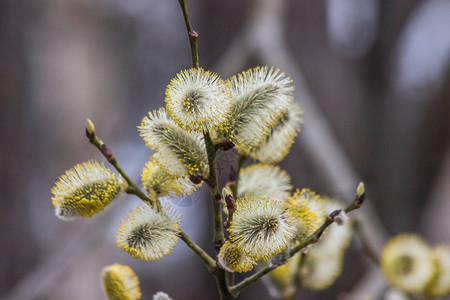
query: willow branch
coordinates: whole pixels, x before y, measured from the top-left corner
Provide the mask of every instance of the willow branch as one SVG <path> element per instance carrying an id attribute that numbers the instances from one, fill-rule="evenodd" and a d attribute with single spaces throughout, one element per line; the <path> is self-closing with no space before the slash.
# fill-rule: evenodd
<path id="1" fill-rule="evenodd" d="M 275 265 L 269 265 L 251 276 L 248 277 L 237 284 L 231 287 L 230 286 L 230 291 L 233 296 L 236 297 L 246 288 L 256 282 L 262 277 L 271 271 L 277 268 L 279 266 Z"/>
<path id="2" fill-rule="evenodd" d="M 187 5 L 185 0 L 178 0 L 179 3 L 181 7 L 183 14 L 188 35 L 190 44 L 192 60 L 193 67 L 195 68 L 199 68 L 198 43 L 197 44 L 198 39 L 198 35 L 197 32 L 193 30 L 190 20 L 188 12 Z"/>
<path id="3" fill-rule="evenodd" d="M 206 182 L 208 184 L 213 199 L 214 213 L 214 246 L 217 254 L 224 241 L 221 204 L 222 204 L 222 198 L 218 191 L 215 159 L 217 150 L 210 138 L 209 133 L 205 133 L 204 137 L 207 153 L 209 168 L 209 176 Z M 178 0 L 182 10 L 190 42 L 192 59 L 192 64 L 194 68 L 198 68 L 199 66 L 198 48 L 197 44 L 198 34 L 193 30 L 189 16 L 186 1 L 184 0 Z"/>
<path id="4" fill-rule="evenodd" d="M 207 152 L 208 162 L 210 170 L 209 175 L 206 181 L 209 187 L 213 201 L 214 221 L 214 247 L 217 254 L 219 253 L 220 249 L 224 242 L 222 211 L 222 198 L 218 191 L 216 168 L 216 163 L 215 161 L 217 149 L 211 140 L 208 132 L 204 134 L 204 139 Z M 187 8 L 186 0 L 178 0 L 182 10 L 185 22 L 190 44 L 192 60 L 192 64 L 194 68 L 199 68 L 199 64 L 198 47 L 197 43 L 198 39 L 198 34 L 192 28 Z M 224 269 L 219 266 L 217 266 L 212 273 L 215 277 L 218 286 L 221 299 L 231 299 L 232 297 L 229 292 Z"/>
<path id="5" fill-rule="evenodd" d="M 289 250 L 288 254 L 288 258 L 290 258 L 308 246 L 312 244 L 317 243 L 325 230 L 329 226 L 334 223 L 335 219 L 341 212 L 340 208 L 339 210 L 334 211 L 328 215 L 322 225 L 307 239 L 301 243 Z M 242 281 L 234 286 L 230 287 L 230 291 L 233 296 L 237 297 L 240 292 L 252 284 L 258 281 L 263 276 L 279 266 L 270 264 L 270 265 L 264 268 L 258 272 L 247 278 Z M 365 199 L 365 193 L 362 186 L 361 190 L 359 185 L 357 194 L 354 200 L 348 207 L 343 210 L 348 213 L 356 209 L 360 208 L 363 203 Z"/>
<path id="6" fill-rule="evenodd" d="M 158 199 L 152 200 L 135 184 L 123 170 L 118 163 L 115 157 L 110 148 L 105 145 L 101 139 L 99 139 L 95 133 L 93 124 L 89 119 L 87 122 L 86 134 L 91 144 L 98 148 L 111 165 L 118 171 L 128 184 L 128 188 L 126 189 L 126 193 L 133 194 L 148 204 L 153 208 L 158 211 L 162 210 L 162 205 Z M 210 271 L 213 271 L 216 267 L 216 262 L 194 242 L 189 238 L 187 234 L 180 230 L 179 236 L 186 244 L 192 250 L 203 260 Z"/>
<path id="7" fill-rule="evenodd" d="M 187 236 L 187 234 L 182 231 L 180 233 L 180 237 L 186 244 L 188 246 L 204 261 L 210 272 L 213 272 L 217 265 L 216 264 L 215 260 L 212 258 L 200 247 Z"/>
<path id="8" fill-rule="evenodd" d="M 127 182 L 128 186 L 126 190 L 126 193 L 135 195 L 145 202 L 158 211 L 162 208 L 160 201 L 158 199 L 152 200 L 146 195 L 141 190 L 129 177 L 123 170 L 118 163 L 115 157 L 110 148 L 106 146 L 104 142 L 100 139 L 99 139 L 95 133 L 93 124 L 88 118 L 87 123 L 86 134 L 88 139 L 90 143 L 96 147 L 103 155 L 107 160 Z"/>
<path id="9" fill-rule="evenodd" d="M 224 242 L 223 222 L 222 213 L 222 197 L 218 190 L 216 167 L 216 161 L 215 161 L 217 149 L 210 139 L 209 133 L 204 133 L 204 139 L 207 153 L 209 168 L 209 176 L 206 182 L 209 187 L 213 202 L 214 226 L 214 247 L 217 255 Z M 229 291 L 226 277 L 226 273 L 224 269 L 218 265 L 212 273 L 215 276 L 220 295 L 220 299 L 224 300 L 233 298 Z"/>

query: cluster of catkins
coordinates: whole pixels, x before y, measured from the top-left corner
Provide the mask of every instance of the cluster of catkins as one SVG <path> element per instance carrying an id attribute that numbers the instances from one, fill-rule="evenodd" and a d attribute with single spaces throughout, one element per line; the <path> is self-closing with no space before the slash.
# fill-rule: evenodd
<path id="1" fill-rule="evenodd" d="M 286 156 L 300 128 L 302 111 L 294 101 L 292 81 L 278 70 L 267 67 L 258 67 L 246 71 L 227 80 L 222 80 L 218 75 L 199 68 L 182 71 L 169 84 L 166 91 L 166 107 L 149 113 L 142 121 L 138 129 L 148 147 L 154 151 L 142 172 L 142 184 L 151 203 L 145 202 L 130 212 L 122 222 L 116 236 L 117 245 L 133 257 L 149 261 L 158 260 L 170 253 L 179 240 L 181 219 L 163 198 L 174 196 L 183 196 L 191 194 L 214 174 L 210 173 L 209 146 L 224 151 L 234 147 L 239 155 L 253 158 L 257 163 L 241 169 L 239 173 L 233 196 L 236 200 L 236 208 L 228 225 L 228 237 L 218 256 L 218 262 L 225 269 L 232 272 L 245 272 L 253 269 L 256 264 L 269 264 L 288 249 L 302 242 L 318 229 L 325 219 L 327 213 L 343 207 L 337 202 L 321 196 L 308 189 L 293 191 L 288 174 L 275 165 Z M 117 177 L 102 164 L 95 161 L 89 161 L 76 166 L 62 175 L 52 191 L 54 195 L 52 199 L 56 215 L 65 220 L 77 217 L 90 217 L 99 212 L 114 199 L 127 190 L 127 183 L 122 179 Z M 350 221 L 341 226 L 333 223 L 325 232 L 323 239 L 305 253 L 293 256 L 288 263 L 271 272 L 272 283 L 281 293 L 289 293 L 291 285 L 300 285 L 313 289 L 322 289 L 331 285 L 340 273 L 343 255 L 351 236 Z M 229 214 L 225 208 L 223 214 Z"/>

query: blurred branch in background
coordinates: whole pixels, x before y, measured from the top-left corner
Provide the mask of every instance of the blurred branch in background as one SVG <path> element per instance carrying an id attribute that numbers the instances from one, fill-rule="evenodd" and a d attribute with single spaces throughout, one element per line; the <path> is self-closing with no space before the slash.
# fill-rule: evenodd
<path id="1" fill-rule="evenodd" d="M 442 229 L 450 228 L 450 217 L 449 219 L 450 208 L 450 148 L 447 152 L 445 161 L 440 171 L 437 179 L 430 194 L 430 201 L 429 201 L 423 216 L 422 222 L 423 226 L 423 231 L 430 240 L 436 243 L 450 243 L 450 232 Z"/>
<path id="2" fill-rule="evenodd" d="M 93 247 L 104 236 L 104 232 L 108 223 L 103 218 L 112 217 L 114 210 L 108 208 L 103 214 L 102 218 L 95 218 L 91 221 L 83 224 L 79 223 L 79 226 L 70 231 L 61 239 L 57 241 L 56 245 L 49 252 L 43 261 L 25 276 L 6 295 L 2 295 L 2 299 L 37 299 L 44 298 L 50 294 L 59 280 L 59 278 L 65 277 L 67 272 L 76 264 L 83 259 L 87 252 L 92 251 Z"/>

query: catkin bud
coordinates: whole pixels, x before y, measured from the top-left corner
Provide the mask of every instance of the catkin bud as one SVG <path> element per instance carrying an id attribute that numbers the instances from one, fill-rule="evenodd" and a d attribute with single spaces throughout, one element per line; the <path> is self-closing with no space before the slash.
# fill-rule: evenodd
<path id="1" fill-rule="evenodd" d="M 169 216 L 169 211 L 164 210 L 160 212 L 156 212 L 146 205 L 142 204 L 127 215 L 126 219 L 122 221 L 116 236 L 116 241 L 119 247 L 133 257 L 148 261 L 158 260 L 167 255 L 173 250 L 179 239 L 179 235 L 180 222 Z"/>
<path id="2" fill-rule="evenodd" d="M 236 246 L 246 254 L 255 258 L 255 260 L 264 259 L 268 259 L 272 257 L 285 249 L 291 241 L 295 234 L 295 228 L 292 217 L 286 212 L 282 202 L 268 198 L 247 195 L 246 197 L 237 200 L 237 208 L 229 229 L 231 242 L 236 244 Z"/>
<path id="3" fill-rule="evenodd" d="M 157 111 L 151 112 L 148 117 L 144 117 L 139 128 L 140 133 L 149 148 L 157 152 L 152 155 L 152 161 L 158 165 L 164 172 L 172 176 L 176 176 L 181 177 L 187 175 L 197 179 L 193 183 L 198 183 L 203 179 L 207 179 L 209 175 L 209 168 L 206 149 L 202 134 L 194 132 L 188 132 L 179 127 L 175 123 L 169 116 L 165 109 L 162 108 Z"/>
<path id="4" fill-rule="evenodd" d="M 386 278 L 391 285 L 397 289 L 409 293 L 414 293 L 423 292 L 427 286 L 431 283 L 436 273 L 436 266 L 430 248 L 420 236 L 413 234 L 400 234 L 391 239 L 384 248 L 381 257 L 381 268 Z"/>
<path id="5" fill-rule="evenodd" d="M 103 288 L 106 295 L 109 300 L 135 300 L 141 298 L 141 293 L 138 278 L 130 267 L 123 265 L 117 264 L 118 263 L 103 268 L 101 275 L 102 276 Z"/>
<path id="6" fill-rule="evenodd" d="M 55 213 L 60 219 L 67 220 L 79 217 L 90 217 L 100 212 L 114 199 L 124 192 L 124 183 L 117 179 L 112 172 L 103 165 L 95 161 L 89 161 L 77 165 L 63 174 L 52 189 L 52 202 L 55 208 Z"/>
<path id="7" fill-rule="evenodd" d="M 170 116 L 178 126 L 188 131 L 201 132 L 207 132 L 223 126 L 231 108 L 231 98 L 226 84 L 217 74 L 198 68 L 192 68 L 181 72 L 171 81 L 166 90 L 166 106 Z"/>

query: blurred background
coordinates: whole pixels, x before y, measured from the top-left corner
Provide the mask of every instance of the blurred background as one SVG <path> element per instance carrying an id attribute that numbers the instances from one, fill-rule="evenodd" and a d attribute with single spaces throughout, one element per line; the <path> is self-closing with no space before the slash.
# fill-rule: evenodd
<path id="1" fill-rule="evenodd" d="M 83 133 L 86 117 L 94 121 L 98 134 L 112 149 L 121 165 L 135 181 L 140 181 L 140 173 L 150 154 L 135 128 L 147 112 L 164 105 L 165 87 L 179 70 L 191 67 L 190 50 L 181 10 L 177 0 L 2 0 L 0 5 L 0 138 L 2 145 L 0 152 L 0 298 L 9 299 L 104 299 L 99 274 L 102 267 L 116 262 L 130 265 L 140 277 L 144 300 L 162 289 L 175 299 L 217 299 L 215 282 L 201 262 L 182 242 L 162 261 L 148 263 L 133 259 L 115 245 L 115 233 L 121 220 L 139 201 L 126 195 L 91 219 L 63 222 L 54 216 L 50 190 L 60 175 L 77 163 L 94 158 L 104 161 L 97 150 L 89 144 Z M 289 155 L 280 165 L 290 173 L 295 187 L 309 187 L 321 193 L 350 202 L 359 181 L 365 181 L 369 204 L 358 213 L 365 221 L 374 246 L 379 248 L 387 237 L 405 231 L 420 233 L 431 244 L 450 240 L 450 0 L 323 0 L 254 0 L 248 1 L 188 0 L 192 23 L 199 36 L 200 65 L 226 78 L 250 67 L 264 64 L 278 67 L 294 80 L 296 99 L 303 107 L 305 124 Z M 299 291 L 298 299 L 362 299 L 367 296 L 382 300 L 385 288 L 384 280 L 359 250 L 361 246 L 355 237 L 347 254 L 343 274 L 332 288 L 324 292 Z M 202 189 L 189 198 L 172 200 L 183 215 L 183 229 L 213 255 L 209 192 Z M 272 299 L 260 281 L 243 293 L 240 299 Z M 233 151 L 218 157 L 220 174 L 226 177 L 229 165 L 233 163 Z"/>

